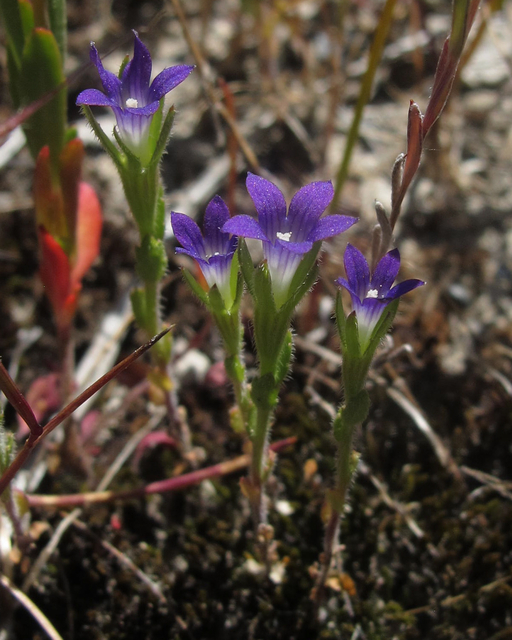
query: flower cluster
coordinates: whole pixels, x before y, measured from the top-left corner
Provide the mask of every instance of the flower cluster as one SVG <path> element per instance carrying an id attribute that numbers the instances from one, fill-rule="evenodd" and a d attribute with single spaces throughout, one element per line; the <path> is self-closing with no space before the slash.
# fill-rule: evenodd
<path id="1" fill-rule="evenodd" d="M 422 280 L 410 279 L 395 286 L 393 284 L 398 274 L 400 267 L 400 255 L 398 249 L 391 250 L 379 261 L 372 275 L 369 266 L 362 253 L 352 245 L 348 244 L 344 255 L 344 263 L 347 279 L 340 278 L 336 281 L 339 286 L 344 288 L 350 293 L 353 310 L 357 317 L 360 348 L 364 352 L 380 319 L 385 308 L 393 301 L 412 290 L 425 284 Z"/>
<path id="2" fill-rule="evenodd" d="M 206 209 L 204 220 L 204 237 L 196 223 L 185 214 L 172 212 L 171 219 L 174 233 L 183 248 L 177 248 L 175 252 L 186 254 L 195 259 L 198 263 L 209 287 L 217 286 L 228 309 L 231 305 L 234 297 L 231 285 L 231 271 L 232 261 L 237 245 L 236 237 L 230 237 L 228 233 L 222 231 L 223 226 L 229 219 L 229 211 L 227 206 L 220 196 L 216 196 L 211 200 Z"/>
<path id="3" fill-rule="evenodd" d="M 315 243 L 343 232 L 356 222 L 356 218 L 339 215 L 321 217 L 333 198 L 333 188 L 331 182 L 314 182 L 300 189 L 292 199 L 288 212 L 284 196 L 274 184 L 249 172 L 246 184 L 258 214 L 258 220 L 246 215 L 239 215 L 229 219 L 227 208 L 220 198 L 215 198 L 208 206 L 205 218 L 205 239 L 202 238 L 197 225 L 181 214 L 172 213 L 172 222 L 175 235 L 184 248 L 177 251 L 186 253 L 197 260 L 210 287 L 216 284 L 221 291 L 226 291 L 230 264 L 234 251 L 233 240 L 229 241 L 229 235 L 261 240 L 271 279 L 273 296 L 277 308 L 281 307 L 288 298 L 291 282 L 304 255 L 310 251 Z"/>
<path id="4" fill-rule="evenodd" d="M 94 43 L 91 43 L 90 60 L 97 68 L 105 92 L 94 89 L 88 89 L 80 93 L 76 101 L 78 105 L 111 107 L 115 114 L 120 137 L 135 156 L 147 161 L 149 152 L 149 131 L 153 118 L 160 106 L 160 100 L 175 87 L 185 80 L 194 68 L 193 66 L 181 65 L 166 68 L 150 82 L 152 70 L 152 60 L 148 50 L 134 31 L 134 56 L 124 67 L 119 77 L 104 68 Z"/>

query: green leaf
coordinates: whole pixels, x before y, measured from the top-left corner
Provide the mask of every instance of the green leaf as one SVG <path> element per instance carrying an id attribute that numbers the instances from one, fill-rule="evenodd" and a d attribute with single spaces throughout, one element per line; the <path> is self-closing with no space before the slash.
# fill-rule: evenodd
<path id="1" fill-rule="evenodd" d="M 62 58 L 55 38 L 49 30 L 41 28 L 35 28 L 30 35 L 23 52 L 19 83 L 21 100 L 23 104 L 28 105 L 44 97 L 62 85 L 53 98 L 41 107 L 27 121 L 24 126 L 27 141 L 33 157 L 37 158 L 40 150 L 45 146 L 49 146 L 52 159 L 56 166 L 59 154 L 63 147 L 66 127 L 67 95 L 63 70 Z"/>
<path id="2" fill-rule="evenodd" d="M 51 30 L 54 35 L 58 45 L 62 60 L 64 63 L 67 50 L 67 17 L 66 4 L 65 0 L 48 0 L 47 3 Z"/>
<path id="3" fill-rule="evenodd" d="M 25 43 L 25 38 L 18 0 L 0 0 L 0 11 L 5 30 L 7 34 L 8 42 L 10 44 L 11 54 L 13 58 L 13 68 L 20 69 L 23 50 Z"/>

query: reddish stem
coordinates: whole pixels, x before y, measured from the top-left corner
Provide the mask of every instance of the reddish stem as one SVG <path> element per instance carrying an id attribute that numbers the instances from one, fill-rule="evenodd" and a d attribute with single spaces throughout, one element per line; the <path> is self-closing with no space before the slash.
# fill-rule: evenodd
<path id="1" fill-rule="evenodd" d="M 64 495 L 60 496 L 44 495 L 26 495 L 25 499 L 30 507 L 43 507 L 62 508 L 79 507 L 88 504 L 106 503 L 118 500 L 124 500 L 146 496 L 151 494 L 182 490 L 205 480 L 230 474 L 247 467 L 250 463 L 250 457 L 248 453 L 234 459 L 172 478 L 151 483 L 147 485 L 133 489 L 119 492 L 109 491 Z M 290 437 L 274 443 L 270 448 L 275 452 L 279 451 L 296 442 L 296 437 Z"/>

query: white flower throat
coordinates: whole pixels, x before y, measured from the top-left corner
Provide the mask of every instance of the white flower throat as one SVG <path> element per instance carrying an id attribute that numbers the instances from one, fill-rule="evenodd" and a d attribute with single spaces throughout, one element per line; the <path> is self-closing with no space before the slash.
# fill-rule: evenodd
<path id="1" fill-rule="evenodd" d="M 276 233 L 276 237 L 280 240 L 287 242 L 291 242 L 290 241 L 292 233 L 291 231 L 289 232 L 284 232 L 286 233 L 278 232 Z"/>
<path id="2" fill-rule="evenodd" d="M 128 98 L 125 103 L 127 108 L 138 108 L 138 100 L 134 98 Z"/>
<path id="3" fill-rule="evenodd" d="M 366 297 L 369 298 L 378 298 L 378 290 L 376 289 L 370 289 L 367 293 Z"/>

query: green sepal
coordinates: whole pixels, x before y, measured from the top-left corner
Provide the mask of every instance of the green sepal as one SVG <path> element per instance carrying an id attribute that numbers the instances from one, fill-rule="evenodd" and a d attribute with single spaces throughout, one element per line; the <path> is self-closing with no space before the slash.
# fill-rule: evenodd
<path id="1" fill-rule="evenodd" d="M 345 406 L 341 407 L 333 423 L 334 437 L 339 442 L 348 441 L 355 427 L 363 422 L 366 418 L 368 414 L 370 406 L 370 399 L 367 392 L 364 388 L 356 396 L 351 398 Z"/>
<path id="2" fill-rule="evenodd" d="M 345 334 L 346 356 L 352 359 L 361 359 L 361 350 L 359 340 L 359 334 L 357 317 L 355 311 L 352 311 L 346 319 L 345 326 Z"/>
<path id="3" fill-rule="evenodd" d="M 259 310 L 267 315 L 272 314 L 274 317 L 277 312 L 271 286 L 271 279 L 266 262 L 264 262 L 254 270 L 254 292 L 255 304 Z"/>
<path id="4" fill-rule="evenodd" d="M 140 327 L 145 327 L 147 323 L 147 316 L 144 289 L 138 288 L 132 291 L 130 295 L 131 300 L 132 308 L 136 322 Z"/>
<path id="5" fill-rule="evenodd" d="M 238 309 L 240 305 L 243 293 L 243 288 L 244 280 L 240 268 L 238 251 L 234 253 L 232 261 L 230 275 L 230 288 L 233 298 L 233 305 L 232 307 L 233 311 Z"/>
<path id="6" fill-rule="evenodd" d="M 225 344 L 225 348 L 228 354 L 235 355 L 239 353 L 240 349 L 240 340 L 241 330 L 239 314 L 237 310 L 231 311 L 226 310 L 224 301 L 218 289 L 215 285 L 209 292 L 210 309 Z"/>
<path id="7" fill-rule="evenodd" d="M 226 314 L 226 306 L 223 298 L 217 286 L 215 285 L 210 288 L 208 295 L 209 301 L 209 306 L 211 310 L 214 315 Z"/>
<path id="8" fill-rule="evenodd" d="M 310 278 L 310 274 L 316 264 L 316 261 L 322 245 L 321 241 L 315 243 L 310 251 L 305 254 L 297 269 L 290 285 L 290 293 L 292 296 L 295 291 L 303 292 L 297 302 L 302 298 L 312 285 L 307 286 L 305 282 Z"/>
<path id="9" fill-rule="evenodd" d="M 341 349 L 342 353 L 345 353 L 347 349 L 346 336 L 346 317 L 343 305 L 341 290 L 336 293 L 335 312 L 336 324 L 341 344 Z"/>
<path id="10" fill-rule="evenodd" d="M 365 350 L 364 354 L 370 351 L 372 358 L 375 351 L 390 329 L 396 315 L 400 300 L 399 298 L 387 305 L 372 333 L 368 346 Z"/>
<path id="11" fill-rule="evenodd" d="M 300 281 L 300 285 L 294 290 L 290 289 L 290 296 L 286 303 L 281 308 L 280 312 L 290 318 L 301 300 L 312 287 L 314 284 L 318 276 L 318 266 L 314 262 Z"/>
<path id="12" fill-rule="evenodd" d="M 105 151 L 109 154 L 120 174 L 122 175 L 124 169 L 125 163 L 117 147 L 113 144 L 111 140 L 105 133 L 95 118 L 90 107 L 86 105 L 82 105 L 82 111 L 93 131 L 103 147 Z"/>
<path id="13" fill-rule="evenodd" d="M 276 382 L 273 373 L 267 373 L 264 375 L 256 378 L 252 381 L 251 392 L 251 398 L 255 405 L 264 409 L 272 409 L 277 401 L 277 395 L 278 391 L 276 387 Z"/>
<path id="14" fill-rule="evenodd" d="M 130 58 L 129 54 L 126 54 L 123 59 L 118 72 L 118 78 L 121 79 L 125 68 L 129 62 Z"/>
<path id="15" fill-rule="evenodd" d="M 290 369 L 290 364 L 293 353 L 293 339 L 291 331 L 288 331 L 285 338 L 279 357 L 276 364 L 276 384 L 280 385 L 289 373 Z"/>
<path id="16" fill-rule="evenodd" d="M 133 151 L 128 147 L 119 134 L 117 126 L 114 126 L 113 133 L 114 137 L 122 152 L 126 157 L 128 161 L 128 165 L 131 171 L 136 170 L 134 171 L 140 172 L 142 169 L 141 159 L 133 153 Z"/>
<path id="17" fill-rule="evenodd" d="M 150 126 L 149 135 L 149 143 L 154 150 L 153 150 L 149 165 L 153 166 L 158 164 L 165 152 L 170 135 L 175 115 L 175 111 L 173 106 L 170 108 L 164 120 L 163 125 L 161 125 L 163 112 L 164 98 L 161 98 L 160 106 L 154 117 Z"/>
<path id="18" fill-rule="evenodd" d="M 19 93 L 22 103 L 26 105 L 39 100 L 62 85 L 54 97 L 35 112 L 24 124 L 24 130 L 31 153 L 35 159 L 43 147 L 48 145 L 54 166 L 57 166 L 59 154 L 63 147 L 66 124 L 67 99 L 61 54 L 54 36 L 49 30 L 42 28 L 35 28 L 28 38 L 23 53 L 20 72 Z"/>
<path id="19" fill-rule="evenodd" d="M 189 286 L 192 290 L 195 295 L 210 309 L 210 305 L 208 295 L 199 284 L 194 277 L 187 269 L 183 268 L 182 271 L 183 276 Z"/>
<path id="20" fill-rule="evenodd" d="M 254 272 L 255 270 L 251 256 L 244 238 L 239 238 L 238 243 L 238 255 L 241 271 L 249 291 L 254 300 L 256 297 L 254 283 Z"/>
<path id="21" fill-rule="evenodd" d="M 142 239 L 141 245 L 136 250 L 136 271 L 140 278 L 145 282 L 159 282 L 163 277 L 167 269 L 168 261 L 164 245 L 162 241 L 146 234 Z"/>

